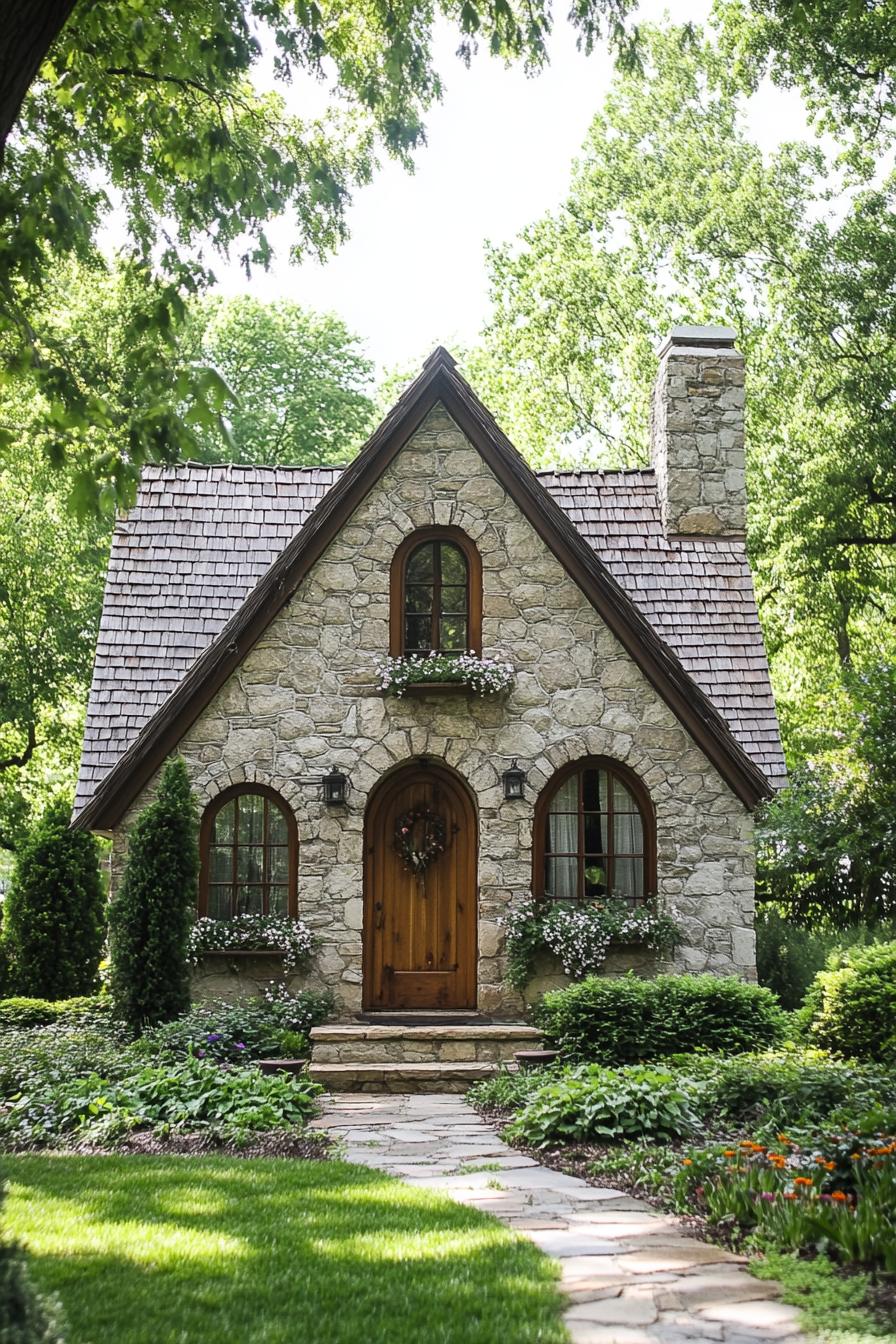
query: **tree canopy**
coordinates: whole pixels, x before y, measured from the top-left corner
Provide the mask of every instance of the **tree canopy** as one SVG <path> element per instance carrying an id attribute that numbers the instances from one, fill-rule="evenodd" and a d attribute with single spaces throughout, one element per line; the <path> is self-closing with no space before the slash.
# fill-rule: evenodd
<path id="1" fill-rule="evenodd" d="M 338 317 L 307 312 L 293 302 L 283 301 L 267 304 L 245 295 L 226 301 L 212 295 L 194 306 L 181 342 L 195 361 L 217 369 L 231 391 L 226 438 L 215 424 L 197 430 L 198 449 L 205 460 L 265 464 L 345 464 L 372 427 L 373 404 L 368 394 L 373 367 L 362 351 L 360 342 Z"/>
<path id="2" fill-rule="evenodd" d="M 282 0 L 187 0 L 162 8 L 145 1 L 13 0 L 0 37 L 0 351 L 7 370 L 28 374 L 45 403 L 44 415 L 55 453 L 80 463 L 79 488 L 87 501 L 91 479 L 128 502 L 142 461 L 195 454 L 197 426 L 211 431 L 221 414 L 227 390 L 209 367 L 172 368 L 171 353 L 190 298 L 212 283 L 216 258 L 236 254 L 248 273 L 272 258 L 267 229 L 274 217 L 291 217 L 294 256 L 325 255 L 343 240 L 351 192 L 370 179 L 381 152 L 411 164 L 411 154 L 425 139 L 423 117 L 442 87 L 433 59 L 433 27 L 438 18 L 454 26 L 464 60 L 481 44 L 496 56 L 537 66 L 543 61 L 551 14 L 547 0 L 401 0 L 399 4 L 286 3 Z M 39 320 L 61 259 L 102 269 L 101 231 L 114 215 L 124 226 L 134 302 L 124 349 L 154 346 L 153 358 L 132 357 L 129 400 L 122 405 L 104 397 L 62 335 Z M 577 0 L 572 18 L 586 45 L 607 32 L 620 47 L 628 42 L 623 24 L 633 0 Z M 112 452 L 96 452 L 92 430 L 111 431 L 118 445 Z"/>
<path id="3" fill-rule="evenodd" d="M 814 144 L 788 144 L 766 157 L 745 131 L 745 89 L 732 79 L 724 53 L 690 30 L 642 32 L 643 70 L 619 76 L 593 123 L 564 204 L 489 255 L 494 312 L 482 349 L 470 356 L 471 371 L 509 431 L 536 462 L 560 452 L 569 460 L 597 460 L 614 467 L 647 461 L 649 392 L 655 373 L 657 344 L 673 322 L 727 320 L 734 325 L 749 366 L 748 435 L 751 546 L 766 636 L 776 668 L 789 745 L 800 757 L 820 728 L 819 706 L 852 664 L 879 660 L 891 646 L 896 534 L 896 322 L 894 178 L 844 191 L 842 176 Z"/>

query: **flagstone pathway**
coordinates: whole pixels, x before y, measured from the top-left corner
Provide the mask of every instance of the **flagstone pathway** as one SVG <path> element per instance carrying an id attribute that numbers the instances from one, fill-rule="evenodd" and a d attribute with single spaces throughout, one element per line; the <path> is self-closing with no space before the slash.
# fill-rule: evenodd
<path id="1" fill-rule="evenodd" d="M 457 1095 L 339 1094 L 326 1096 L 317 1126 L 343 1142 L 345 1159 L 393 1174 L 416 1186 L 440 1191 L 459 1201 L 495 1215 L 561 1263 L 562 1289 L 570 1303 L 564 1317 L 574 1344 L 765 1344 L 801 1344 L 797 1310 L 776 1300 L 776 1286 L 749 1276 L 743 1258 L 685 1235 L 677 1219 L 657 1213 L 647 1203 L 551 1170 L 505 1146 L 495 1131 Z"/>

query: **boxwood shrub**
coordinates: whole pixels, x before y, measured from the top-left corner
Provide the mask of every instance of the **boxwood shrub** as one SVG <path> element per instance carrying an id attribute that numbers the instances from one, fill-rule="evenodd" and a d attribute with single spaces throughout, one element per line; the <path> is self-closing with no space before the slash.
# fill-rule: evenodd
<path id="1" fill-rule="evenodd" d="M 111 1000 L 106 996 L 97 995 L 58 1000 L 49 1000 L 40 998 L 14 997 L 0 1000 L 0 1030 L 11 1028 L 23 1029 L 54 1024 L 63 1021 L 107 1016 L 111 1009 Z"/>
<path id="2" fill-rule="evenodd" d="M 664 975 L 648 981 L 630 974 L 620 978 L 593 977 L 545 995 L 533 1010 L 533 1021 L 545 1034 L 546 1044 L 560 1050 L 563 1059 L 611 1064 L 626 1064 L 662 1058 L 672 1054 L 697 1051 L 737 1053 L 775 1044 L 786 1035 L 787 1017 L 772 991 L 731 977 L 704 975 Z"/>
<path id="3" fill-rule="evenodd" d="M 818 974 L 807 996 L 806 1011 L 811 1042 L 844 1057 L 891 1063 L 896 1063 L 896 941 L 851 950 L 834 957 L 828 968 Z"/>

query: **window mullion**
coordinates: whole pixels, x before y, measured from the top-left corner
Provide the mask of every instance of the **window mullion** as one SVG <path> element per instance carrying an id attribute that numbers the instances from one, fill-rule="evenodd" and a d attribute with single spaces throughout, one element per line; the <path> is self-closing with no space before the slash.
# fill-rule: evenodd
<path id="1" fill-rule="evenodd" d="M 269 832 L 268 827 L 268 815 L 269 801 L 265 797 L 263 801 L 262 862 L 262 913 L 266 915 L 269 913 L 269 852 L 267 840 Z"/>
<path id="2" fill-rule="evenodd" d="M 239 796 L 235 796 L 234 801 L 234 825 L 232 847 L 231 881 L 230 888 L 231 920 L 235 917 L 237 910 L 237 883 L 238 861 L 238 844 L 240 817 L 239 812 Z"/>
<path id="3" fill-rule="evenodd" d="M 441 544 L 437 540 L 433 544 L 433 592 L 431 634 L 431 649 L 440 652 L 440 626 L 442 599 Z"/>
<path id="4" fill-rule="evenodd" d="M 584 810 L 584 770 L 580 770 L 577 774 L 578 822 L 578 838 L 577 879 L 579 899 L 585 901 L 585 833 Z"/>
<path id="5" fill-rule="evenodd" d="M 611 771 L 606 771 L 608 798 L 607 822 L 608 832 L 606 839 L 607 871 L 607 893 L 610 898 L 614 897 L 615 883 L 615 833 L 614 810 L 614 777 Z"/>

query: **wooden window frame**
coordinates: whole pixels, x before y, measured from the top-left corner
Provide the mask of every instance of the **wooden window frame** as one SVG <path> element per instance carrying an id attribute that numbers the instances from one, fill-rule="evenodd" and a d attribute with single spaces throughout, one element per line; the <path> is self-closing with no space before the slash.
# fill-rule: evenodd
<path id="1" fill-rule="evenodd" d="M 211 843 L 215 818 L 222 808 L 232 800 L 241 796 L 261 796 L 277 807 L 284 817 L 287 831 L 288 862 L 287 883 L 287 918 L 293 920 L 298 918 L 297 888 L 298 884 L 298 838 L 296 821 L 292 809 L 283 797 L 273 789 L 261 784 L 242 784 L 229 787 L 214 797 L 204 810 L 200 827 L 200 868 L 198 892 L 198 917 L 203 918 L 208 916 L 208 909 Z"/>
<path id="2" fill-rule="evenodd" d="M 643 897 L 631 900 L 633 909 L 657 895 L 656 817 L 650 795 L 642 780 L 628 767 L 615 759 L 604 756 L 589 756 L 571 762 L 554 773 L 541 792 L 536 803 L 533 824 L 533 866 L 532 891 L 537 900 L 551 899 L 545 893 L 546 826 L 551 803 L 556 793 L 569 778 L 590 769 L 605 770 L 610 777 L 607 817 L 609 843 L 614 837 L 612 776 L 616 776 L 632 795 L 640 813 L 643 833 Z M 582 806 L 581 784 L 579 790 L 577 859 L 578 865 L 576 903 L 586 903 L 595 898 L 587 897 L 584 892 L 584 810 Z M 607 848 L 607 857 L 615 859 L 615 850 Z M 618 897 L 611 889 L 610 899 L 628 899 Z"/>
<path id="3" fill-rule="evenodd" d="M 419 546 L 428 542 L 442 541 L 454 544 L 465 557 L 467 569 L 468 650 L 473 650 L 477 656 L 482 657 L 482 564 L 480 555 L 474 543 L 460 528 L 448 526 L 422 528 L 412 533 L 399 544 L 393 556 L 390 575 L 390 657 L 405 657 L 405 606 L 407 561 Z"/>

